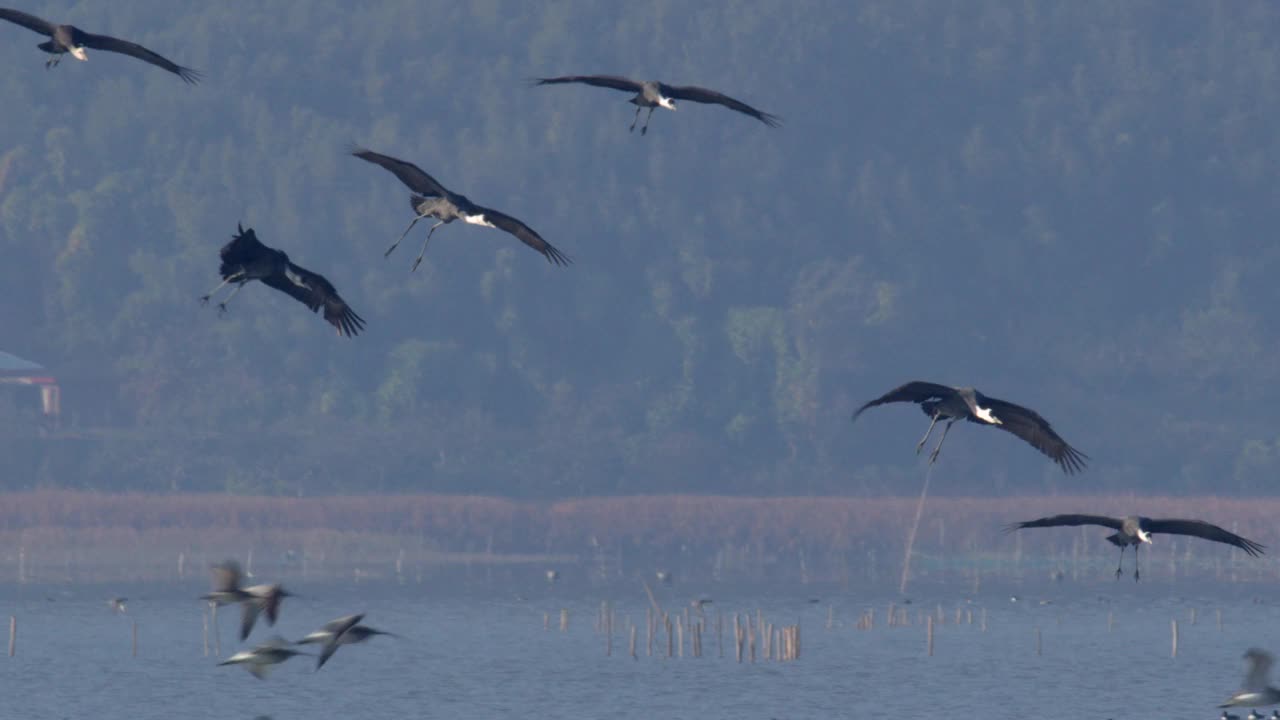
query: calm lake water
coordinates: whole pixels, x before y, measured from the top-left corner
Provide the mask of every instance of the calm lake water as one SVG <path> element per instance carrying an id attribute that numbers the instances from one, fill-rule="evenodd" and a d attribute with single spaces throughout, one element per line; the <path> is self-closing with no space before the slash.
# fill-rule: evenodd
<path id="1" fill-rule="evenodd" d="M 0 718 L 161 718 L 419 718 L 887 718 L 1217 718 L 1215 706 L 1241 683 L 1243 649 L 1253 645 L 1280 651 L 1280 608 L 1271 585 L 1208 586 L 1195 582 L 1138 584 L 1102 577 L 1086 583 L 1028 583 L 1002 589 L 988 586 L 975 598 L 953 588 L 913 589 L 910 627 L 885 627 L 885 611 L 897 594 L 808 586 L 795 589 L 661 586 L 654 589 L 666 610 L 681 609 L 698 593 L 712 596 L 708 617 L 757 610 L 777 625 L 800 623 L 804 654 L 795 662 L 735 663 L 729 629 L 720 659 L 713 632 L 704 636 L 703 658 L 644 656 L 646 595 L 638 582 L 609 589 L 536 584 L 520 588 L 381 583 L 354 585 L 286 583 L 304 597 L 287 599 L 275 632 L 294 639 L 339 615 L 364 610 L 367 624 L 404 635 L 342 648 L 318 674 L 310 658 L 295 658 L 261 682 L 239 667 L 221 667 L 203 651 L 201 582 L 134 587 L 0 585 L 0 612 L 18 617 L 17 656 L 0 658 L 0 682 L 6 690 Z M 614 655 L 606 658 L 604 637 L 593 628 L 601 600 L 615 604 Z M 935 628 L 935 656 L 926 656 L 925 627 L 914 623 L 918 611 L 935 612 L 940 603 L 947 621 Z M 223 657 L 235 651 L 236 612 L 220 614 Z M 630 659 L 624 629 L 627 616 L 639 624 L 639 660 Z M 114 615 L 105 603 L 113 594 L 130 596 L 127 615 Z M 858 614 L 876 608 L 875 629 L 855 630 Z M 1170 658 L 1172 619 L 1180 621 L 1179 656 Z M 973 624 L 954 624 L 955 608 L 973 609 Z M 138 623 L 138 658 L 131 657 L 131 627 Z M 558 631 L 560 608 L 569 610 L 569 631 Z M 273 634 L 260 620 L 250 643 Z M 1042 655 L 1036 656 L 1036 627 L 1041 630 Z M 544 612 L 551 615 L 551 630 L 543 629 Z M 836 626 L 826 629 L 829 607 Z M 984 608 L 988 628 L 978 626 Z"/>

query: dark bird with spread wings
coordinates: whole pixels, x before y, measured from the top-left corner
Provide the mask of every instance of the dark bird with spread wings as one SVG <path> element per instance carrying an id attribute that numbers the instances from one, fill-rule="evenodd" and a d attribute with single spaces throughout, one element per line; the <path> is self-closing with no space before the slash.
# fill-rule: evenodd
<path id="1" fill-rule="evenodd" d="M 572 260 L 542 238 L 539 234 L 518 219 L 492 209 L 475 204 L 463 195 L 450 191 L 414 164 L 362 148 L 354 148 L 350 154 L 388 170 L 412 191 L 411 204 L 416 216 L 397 241 L 386 250 L 384 258 L 394 250 L 418 221 L 429 216 L 438 220 L 430 229 L 421 251 L 412 266 L 414 271 L 421 262 L 433 233 L 440 226 L 460 219 L 467 223 L 503 230 L 540 253 L 552 264 L 568 265 Z"/>
<path id="2" fill-rule="evenodd" d="M 89 33 L 71 25 L 55 24 L 21 11 L 0 7 L 0 19 L 7 20 L 38 33 L 49 36 L 50 40 L 37 45 L 40 49 L 52 55 L 46 63 L 46 69 L 56 66 L 64 54 L 69 54 L 78 60 L 87 61 L 86 48 L 125 54 L 152 64 L 177 75 L 188 83 L 196 84 L 201 76 L 201 72 L 181 66 L 142 46 L 132 42 L 108 36 Z"/>
<path id="3" fill-rule="evenodd" d="M 1037 412 L 1015 404 L 989 397 L 971 387 L 957 388 L 924 381 L 913 381 L 905 384 L 865 404 L 854 413 L 853 421 L 868 408 L 893 402 L 911 402 L 919 404 L 924 413 L 931 417 L 931 423 L 925 435 L 917 445 L 916 452 L 920 452 L 937 422 L 942 419 L 948 420 L 942 436 L 930 457 L 931 464 L 936 460 L 949 429 L 956 420 L 963 419 L 979 424 L 998 427 L 1024 440 L 1053 460 L 1069 475 L 1084 469 L 1087 456 L 1067 444 Z"/>
<path id="4" fill-rule="evenodd" d="M 1273 656 L 1266 651 L 1256 648 L 1250 648 L 1243 654 L 1247 664 L 1246 674 L 1241 689 L 1218 707 L 1223 708 L 1238 706 L 1260 706 L 1280 704 L 1280 690 L 1269 685 L 1270 671 L 1273 664 Z"/>
<path id="5" fill-rule="evenodd" d="M 364 322 L 341 298 L 332 284 L 322 276 L 292 263 L 284 252 L 264 245 L 257 238 L 253 229 L 246 230 L 238 225 L 238 232 L 220 251 L 221 262 L 220 273 L 224 281 L 200 299 L 205 304 L 222 286 L 237 282 L 237 286 L 217 307 L 225 313 L 227 303 L 248 281 L 257 280 L 296 299 L 313 311 L 323 310 L 324 319 L 335 327 L 340 336 L 354 337 L 363 328 Z"/>
<path id="6" fill-rule="evenodd" d="M 674 86 L 658 81 L 637 81 L 618 76 L 602 75 L 584 75 L 540 78 L 533 81 L 535 86 L 555 84 L 578 83 L 614 89 L 636 94 L 627 101 L 637 106 L 636 114 L 629 129 L 633 132 L 641 111 L 647 107 L 649 111 L 641 131 L 642 135 L 646 134 L 650 118 L 657 106 L 673 111 L 677 110 L 674 100 L 684 100 L 706 104 L 718 104 L 753 117 L 771 127 L 780 127 L 781 119 L 777 116 L 763 112 L 747 104 L 716 91 L 694 86 Z"/>
<path id="7" fill-rule="evenodd" d="M 1125 547 L 1135 546 L 1134 575 L 1135 581 L 1139 579 L 1138 550 L 1143 543 L 1152 544 L 1151 534 L 1174 534 L 1192 536 L 1237 547 L 1254 557 L 1261 555 L 1265 546 L 1237 535 L 1215 525 L 1199 520 L 1171 519 L 1155 519 L 1139 516 L 1129 516 L 1122 518 L 1077 514 L 1064 514 L 1008 525 L 1005 532 L 1028 528 L 1091 525 L 1107 527 L 1118 531 L 1104 538 L 1121 549 L 1120 564 L 1116 570 L 1116 578 L 1120 578 Z"/>

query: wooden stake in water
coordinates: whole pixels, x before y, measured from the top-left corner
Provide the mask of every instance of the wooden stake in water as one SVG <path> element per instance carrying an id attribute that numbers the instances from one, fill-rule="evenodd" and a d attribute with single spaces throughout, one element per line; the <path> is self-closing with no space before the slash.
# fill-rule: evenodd
<path id="1" fill-rule="evenodd" d="M 1039 627 L 1035 627 L 1036 648 L 1036 652 L 1037 656 L 1042 655 L 1042 639 L 1041 630 Z"/>
<path id="2" fill-rule="evenodd" d="M 136 619 L 132 624 L 132 657 L 137 658 L 137 641 L 138 627 Z"/>
<path id="3" fill-rule="evenodd" d="M 201 614 L 202 620 L 203 653 L 205 657 L 209 657 L 209 628 L 208 615 L 203 609 Z"/>
<path id="4" fill-rule="evenodd" d="M 1178 623 L 1176 619 L 1172 619 L 1171 624 L 1172 643 L 1171 652 L 1171 657 L 1176 658 L 1178 653 Z"/>
<path id="5" fill-rule="evenodd" d="M 215 657 L 221 657 L 220 640 L 220 634 L 217 622 L 217 611 L 218 607 L 216 603 L 211 603 L 211 623 L 213 630 L 214 639 Z"/>
<path id="6" fill-rule="evenodd" d="M 1113 611 L 1109 611 L 1107 618 L 1107 629 L 1110 634 L 1113 628 L 1114 618 Z"/>
<path id="7" fill-rule="evenodd" d="M 568 628 L 569 618 L 569 614 L 567 608 L 562 608 L 560 615 L 560 628 L 561 632 L 567 632 Z"/>
<path id="8" fill-rule="evenodd" d="M 931 614 L 927 619 L 927 652 L 929 657 L 932 657 L 934 653 L 934 620 Z"/>
<path id="9" fill-rule="evenodd" d="M 1222 613 L 1221 609 L 1217 609 L 1216 612 L 1217 627 L 1219 632 L 1221 632 L 1223 628 L 1222 617 Z"/>
<path id="10" fill-rule="evenodd" d="M 9 627 L 9 640 L 8 651 L 9 657 L 14 657 L 16 650 L 16 616 L 11 615 Z"/>
<path id="11" fill-rule="evenodd" d="M 634 624 L 630 629 L 630 654 L 633 659 L 638 659 L 636 650 L 637 628 Z"/>

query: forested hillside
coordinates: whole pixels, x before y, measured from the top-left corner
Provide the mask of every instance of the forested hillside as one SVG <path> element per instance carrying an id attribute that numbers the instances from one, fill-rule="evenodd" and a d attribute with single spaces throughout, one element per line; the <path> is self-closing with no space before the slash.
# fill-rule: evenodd
<path id="1" fill-rule="evenodd" d="M 288 494 L 432 491 L 541 498 L 635 493 L 914 494 L 922 474 L 912 447 L 929 422 L 914 406 L 880 407 L 849 424 L 855 407 L 910 378 L 965 385 L 1036 408 L 1092 462 L 1073 478 L 1008 434 L 969 425 L 953 428 L 932 478 L 935 493 L 1141 492 L 1273 494 L 1280 486 L 1280 351 L 1277 151 L 1280 147 L 1280 6 L 1267 2 L 1211 3 L 879 0 L 818 2 L 280 2 L 25 3 L 22 11 L 135 41 L 206 75 L 198 86 L 128 57 L 98 51 L 46 71 L 38 34 L 5 22 L 0 31 L 0 349 L 46 364 L 63 380 L 63 428 L 39 437 L 28 391 L 0 386 L 0 486 Z M 241 223 L 335 285 L 369 327 L 348 340 L 287 296 L 254 282 L 236 296 L 224 318 L 197 299 L 217 283 L 218 249 Z M 347 155 L 354 143 L 417 163 L 451 189 L 522 219 L 575 261 L 559 269 L 503 232 L 456 223 L 437 229 L 422 267 L 408 271 L 430 225 L 421 222 L 393 255 L 382 254 L 412 218 L 407 189 L 387 172 Z M 688 103 L 655 112 L 647 136 L 626 131 L 635 111 L 622 92 L 576 85 L 530 88 L 530 77 L 603 72 L 711 87 L 785 119 L 779 130 L 721 107 Z"/>

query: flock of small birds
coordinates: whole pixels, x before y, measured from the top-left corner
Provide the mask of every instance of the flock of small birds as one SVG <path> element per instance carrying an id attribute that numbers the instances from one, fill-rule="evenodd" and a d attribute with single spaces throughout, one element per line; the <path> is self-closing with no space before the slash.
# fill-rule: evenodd
<path id="1" fill-rule="evenodd" d="M 251 648 L 236 653 L 218 665 L 241 665 L 258 679 L 264 679 L 275 666 L 297 656 L 310 654 L 294 648 L 309 645 L 319 645 L 316 666 L 317 672 L 341 646 L 364 642 L 377 635 L 396 636 L 391 633 L 361 624 L 364 614 L 352 614 L 331 620 L 318 630 L 293 643 L 277 635 Z M 283 599 L 294 595 L 286 590 L 278 583 L 247 586 L 243 584 L 244 576 L 238 563 L 232 559 L 213 566 L 212 570 L 213 580 L 211 592 L 200 597 L 214 607 L 236 605 L 241 607 L 240 642 L 247 640 L 259 616 L 264 616 L 268 625 L 274 626 L 278 618 Z"/>
<path id="2" fill-rule="evenodd" d="M 972 387 L 955 387 L 914 380 L 862 405 L 853 415 L 854 420 L 870 407 L 899 402 L 917 403 L 932 422 L 915 449 L 919 454 L 939 420 L 947 422 L 928 462 L 935 463 L 950 427 L 959 419 L 1008 431 L 1037 449 L 1070 474 L 1083 471 L 1088 457 L 1067 443 L 1037 411 L 985 395 Z M 217 306 L 224 313 L 231 296 L 255 279 L 298 300 L 331 324 L 340 336 L 355 337 L 366 325 L 327 279 L 292 262 L 286 253 L 259 242 L 255 231 L 238 225 L 236 234 L 220 251 L 220 284 L 200 299 L 206 303 L 225 285 L 237 286 Z M 412 222 L 383 255 L 389 255 L 421 219 L 435 218 L 411 270 L 419 267 L 435 229 L 456 220 L 504 231 L 542 255 L 550 264 L 566 266 L 573 261 L 520 219 L 478 204 L 447 188 L 415 164 L 359 147 L 351 149 L 352 156 L 388 170 L 411 191 Z M 1126 547 L 1134 547 L 1134 579 L 1139 579 L 1137 550 L 1159 532 L 1186 535 L 1235 546 L 1252 556 L 1261 555 L 1263 546 L 1205 521 L 1068 514 L 1011 524 L 1005 531 L 1044 527 L 1099 525 L 1116 531 L 1105 539 L 1120 548 L 1119 579 Z M 649 111 L 640 132 L 645 136 L 654 109 L 677 110 L 676 100 L 719 105 L 754 118 L 770 127 L 778 127 L 781 119 L 714 90 L 605 75 L 575 75 L 535 79 L 533 85 L 583 84 L 628 92 L 637 111 L 629 130 L 633 132 L 643 110 Z M 14 9 L 0 8 L 0 18 L 50 38 L 37 46 L 50 55 L 45 68 L 54 68 L 65 54 L 86 62 L 88 48 L 127 55 L 164 69 L 190 84 L 197 84 L 203 73 L 177 64 L 136 43 L 51 22 Z M 363 642 L 374 636 L 390 634 L 360 624 L 364 615 L 355 614 L 335 619 L 294 644 L 277 637 L 231 656 L 220 665 L 240 664 L 260 679 L 274 666 L 303 653 L 295 647 L 318 644 L 317 671 L 341 645 Z M 240 605 L 242 614 L 239 639 L 246 641 L 260 615 L 274 626 L 283 599 L 292 595 L 277 583 L 243 587 L 239 564 L 229 561 L 214 567 L 214 589 L 203 598 L 215 606 Z M 1244 655 L 1249 664 L 1243 688 L 1222 707 L 1280 704 L 1280 691 L 1267 684 L 1272 657 L 1260 649 L 1251 649 Z M 112 598 L 108 604 L 114 612 L 125 613 L 126 598 Z M 1239 720 L 1237 716 L 1224 711 L 1220 720 Z M 556 582 L 559 574 L 549 569 L 546 580 Z M 699 609 L 710 599 L 695 599 L 692 604 Z M 670 582 L 669 574 L 658 573 L 659 582 Z M 1273 711 L 1270 720 L 1280 720 L 1280 711 Z M 1262 720 L 1254 710 L 1248 720 Z"/>

